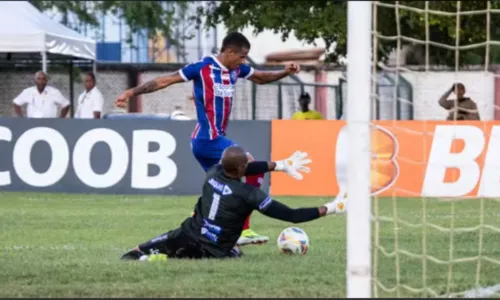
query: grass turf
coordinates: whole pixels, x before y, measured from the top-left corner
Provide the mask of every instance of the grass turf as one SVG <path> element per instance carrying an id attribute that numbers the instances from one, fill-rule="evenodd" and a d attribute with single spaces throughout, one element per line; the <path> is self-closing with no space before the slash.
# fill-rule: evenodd
<path id="1" fill-rule="evenodd" d="M 276 246 L 276 238 L 280 231 L 291 224 L 267 218 L 256 212 L 252 220 L 253 230 L 270 237 L 268 245 L 243 247 L 245 256 L 238 260 L 177 261 L 172 259 L 165 263 L 141 263 L 119 261 L 120 255 L 130 247 L 175 227 L 191 212 L 197 197 L 118 196 L 20 193 L 0 193 L 0 297 L 345 297 L 346 243 L 345 216 L 333 216 L 298 225 L 310 235 L 311 247 L 307 255 L 300 257 L 287 256 L 280 253 Z M 377 277 L 384 286 L 391 288 L 399 284 L 399 296 L 422 296 L 426 294 L 409 292 L 403 285 L 418 288 L 423 287 L 422 258 L 413 258 L 403 253 L 397 257 L 379 254 Z M 448 264 L 440 264 L 427 260 L 426 286 L 441 294 L 447 293 L 448 274 L 451 274 L 450 292 L 463 291 L 474 287 L 477 261 L 454 264 L 451 273 Z M 381 222 L 379 243 L 388 253 L 395 249 L 395 234 L 399 250 L 422 254 L 422 229 L 399 225 L 395 231 L 393 222 Z M 392 217 L 395 202 L 399 218 L 411 223 L 422 223 L 422 201 L 418 199 L 381 199 L 380 204 L 381 216 Z M 427 227 L 427 254 L 445 261 L 449 260 L 450 234 Z M 455 227 L 469 227 L 479 225 L 480 202 L 476 200 L 455 203 Z M 478 256 L 478 232 L 458 233 L 454 233 L 453 258 Z M 427 222 L 450 228 L 450 204 L 429 199 L 427 203 Z M 500 234 L 484 229 L 482 254 L 500 260 Z M 480 283 L 485 286 L 498 284 L 499 265 L 482 261 Z M 500 202 L 485 201 L 484 223 L 499 227 Z M 292 207 L 321 205 L 328 199 L 295 197 L 278 199 Z M 379 296 L 395 297 L 398 293 L 379 290 Z M 399 277 L 395 266 L 399 261 Z"/>

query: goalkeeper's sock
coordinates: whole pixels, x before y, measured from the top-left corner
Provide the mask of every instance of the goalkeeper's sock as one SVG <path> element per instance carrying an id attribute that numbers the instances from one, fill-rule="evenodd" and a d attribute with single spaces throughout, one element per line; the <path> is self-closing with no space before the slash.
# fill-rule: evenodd
<path id="1" fill-rule="evenodd" d="M 246 230 L 250 228 L 250 220 L 251 214 L 246 218 L 243 228 L 243 230 Z"/>
<path id="2" fill-rule="evenodd" d="M 257 174 L 259 175 L 254 175 L 246 176 L 245 181 L 245 183 L 253 186 L 257 188 L 260 188 L 263 182 L 263 181 L 265 174 Z"/>

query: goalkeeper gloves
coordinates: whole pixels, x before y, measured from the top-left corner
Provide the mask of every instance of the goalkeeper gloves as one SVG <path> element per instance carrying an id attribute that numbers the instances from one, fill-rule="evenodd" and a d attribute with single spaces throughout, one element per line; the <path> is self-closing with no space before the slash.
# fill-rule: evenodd
<path id="1" fill-rule="evenodd" d="M 275 171 L 281 171 L 298 180 L 303 180 L 303 175 L 299 172 L 303 172 L 310 173 L 310 168 L 305 166 L 312 162 L 307 153 L 299 151 L 296 151 L 292 156 L 287 159 L 274 162 L 276 163 Z"/>
<path id="2" fill-rule="evenodd" d="M 339 214 L 342 213 L 346 212 L 347 208 L 346 206 L 347 202 L 347 192 L 341 189 L 340 193 L 337 196 L 334 200 L 324 205 L 327 209 L 327 215 L 335 213 Z"/>

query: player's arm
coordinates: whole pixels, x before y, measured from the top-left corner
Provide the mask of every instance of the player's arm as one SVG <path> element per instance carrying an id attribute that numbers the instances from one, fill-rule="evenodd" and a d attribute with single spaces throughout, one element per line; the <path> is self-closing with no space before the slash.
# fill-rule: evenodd
<path id="1" fill-rule="evenodd" d="M 164 76 L 157 77 L 154 79 L 134 88 L 129 89 L 122 93 L 116 100 L 116 105 L 120 107 L 124 107 L 127 102 L 129 98 L 137 96 L 143 94 L 151 93 L 175 84 L 192 80 L 199 76 L 199 73 L 203 65 L 202 61 L 197 63 L 187 65 L 178 71 L 174 73 Z"/>
<path id="2" fill-rule="evenodd" d="M 161 76 L 147 82 L 141 85 L 127 90 L 120 95 L 116 100 L 116 105 L 120 107 L 125 105 L 129 98 L 137 96 L 143 94 L 151 93 L 167 87 L 174 84 L 184 82 L 183 78 L 178 71 L 174 73 L 166 76 Z"/>
<path id="3" fill-rule="evenodd" d="M 270 83 L 299 72 L 300 70 L 300 66 L 294 63 L 286 65 L 285 70 L 275 71 L 266 71 L 256 70 L 247 65 L 240 65 L 240 77 L 242 77 L 252 81 L 258 84 L 263 84 Z"/>
<path id="4" fill-rule="evenodd" d="M 256 175 L 274 171 L 276 167 L 276 163 L 272 161 L 266 162 L 268 161 L 255 161 L 248 163 L 247 168 L 245 172 L 245 176 Z"/>
<path id="5" fill-rule="evenodd" d="M 269 217 L 280 220 L 293 223 L 299 223 L 311 221 L 332 213 L 336 213 L 336 206 L 332 204 L 334 202 L 327 203 L 326 205 L 318 207 L 298 208 L 291 208 L 282 203 L 274 200 L 259 189 L 255 189 L 250 193 L 248 201 L 261 213 Z"/>
<path id="6" fill-rule="evenodd" d="M 295 178 L 300 180 L 304 177 L 298 172 L 310 172 L 310 168 L 306 166 L 313 161 L 309 157 L 308 159 L 308 154 L 304 152 L 296 151 L 292 156 L 286 159 L 275 161 L 255 161 L 248 163 L 245 173 L 245 176 L 262 174 L 273 171 L 282 171 Z"/>

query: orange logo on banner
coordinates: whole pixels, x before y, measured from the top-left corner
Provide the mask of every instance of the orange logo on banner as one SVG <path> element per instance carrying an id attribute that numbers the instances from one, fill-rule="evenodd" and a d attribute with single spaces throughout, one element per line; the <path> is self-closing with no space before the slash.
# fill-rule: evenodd
<path id="1" fill-rule="evenodd" d="M 397 180 L 399 169 L 396 157 L 399 145 L 397 140 L 389 131 L 377 126 L 372 126 L 371 137 L 371 151 L 372 155 L 371 162 L 371 190 L 373 194 L 377 194 L 390 187 Z"/>
<path id="2" fill-rule="evenodd" d="M 371 140 L 371 166 L 370 173 L 372 193 L 387 196 L 401 196 L 456 197 L 467 196 L 500 197 L 500 122 L 461 122 L 456 124 L 445 121 L 379 121 L 372 125 Z M 335 196 L 342 186 L 347 186 L 348 150 L 348 137 L 346 123 L 342 121 L 314 121 L 278 120 L 272 122 L 272 159 L 278 159 L 288 156 L 296 150 L 300 150 L 308 152 L 313 161 L 311 165 L 312 172 L 305 175 L 304 180 L 298 182 L 285 174 L 271 173 L 271 194 L 276 195 L 321 196 Z"/>

